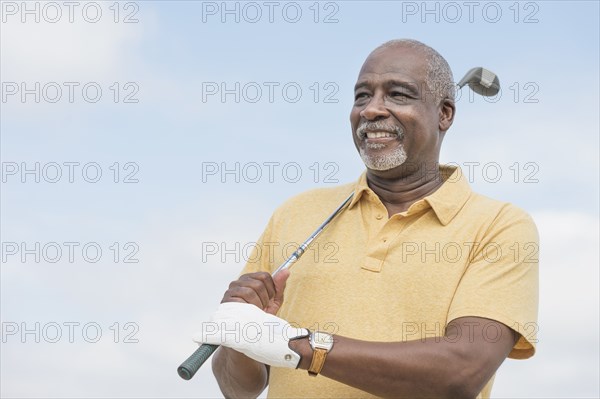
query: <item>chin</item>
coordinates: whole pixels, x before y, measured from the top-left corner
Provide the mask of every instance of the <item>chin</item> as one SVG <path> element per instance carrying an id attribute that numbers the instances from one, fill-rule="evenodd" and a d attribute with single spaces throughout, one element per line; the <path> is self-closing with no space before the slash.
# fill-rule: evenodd
<path id="1" fill-rule="evenodd" d="M 393 150 L 385 153 L 378 152 L 377 154 L 373 154 L 363 148 L 359 148 L 359 153 L 363 162 L 368 169 L 375 171 L 387 171 L 396 169 L 402 166 L 406 162 L 408 158 L 403 146 L 400 145 Z"/>

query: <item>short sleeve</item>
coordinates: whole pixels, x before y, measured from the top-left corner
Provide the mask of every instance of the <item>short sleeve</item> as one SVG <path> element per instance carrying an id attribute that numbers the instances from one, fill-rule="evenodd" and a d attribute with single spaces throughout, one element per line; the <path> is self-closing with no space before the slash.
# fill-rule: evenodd
<path id="1" fill-rule="evenodd" d="M 471 243 L 471 259 L 458 286 L 451 304 L 448 316 L 448 322 L 460 317 L 474 316 L 491 319 L 502 323 L 522 335 L 508 356 L 519 360 L 534 356 L 538 329 L 537 319 L 538 309 L 538 265 L 539 241 L 537 229 L 532 219 L 523 211 L 511 205 L 505 205 L 489 227 L 481 242 Z"/>

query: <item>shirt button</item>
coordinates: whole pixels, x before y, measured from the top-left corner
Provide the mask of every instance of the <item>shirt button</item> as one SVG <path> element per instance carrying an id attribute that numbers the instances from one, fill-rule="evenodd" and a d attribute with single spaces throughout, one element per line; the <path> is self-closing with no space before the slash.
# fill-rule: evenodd
<path id="1" fill-rule="evenodd" d="M 383 215 L 381 214 L 377 214 L 376 217 L 377 220 L 381 220 L 383 217 Z"/>
<path id="2" fill-rule="evenodd" d="M 383 238 L 382 240 L 384 243 L 387 242 L 387 238 Z"/>

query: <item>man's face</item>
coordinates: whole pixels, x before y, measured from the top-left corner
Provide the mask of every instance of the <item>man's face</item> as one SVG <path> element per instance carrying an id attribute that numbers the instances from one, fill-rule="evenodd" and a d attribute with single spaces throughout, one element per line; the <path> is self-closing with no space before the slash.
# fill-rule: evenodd
<path id="1" fill-rule="evenodd" d="M 361 69 L 355 88 L 355 101 L 350 116 L 354 142 L 365 164 L 372 174 L 390 177 L 400 177 L 424 167 L 437 164 L 441 142 L 439 100 L 430 92 L 425 82 L 427 69 L 426 58 L 420 51 L 402 46 L 394 46 L 379 50 L 369 56 Z"/>

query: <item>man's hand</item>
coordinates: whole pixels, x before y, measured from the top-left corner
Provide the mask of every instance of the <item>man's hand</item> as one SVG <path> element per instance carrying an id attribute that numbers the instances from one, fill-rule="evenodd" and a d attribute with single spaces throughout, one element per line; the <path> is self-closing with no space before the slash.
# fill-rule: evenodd
<path id="1" fill-rule="evenodd" d="M 278 311 L 283 302 L 283 295 L 287 279 L 290 274 L 288 270 L 283 270 L 274 277 L 265 272 L 250 273 L 243 275 L 237 280 L 230 283 L 229 288 L 225 293 L 221 303 L 232 302 L 239 302 L 252 304 L 270 314 L 275 315 Z"/>
<path id="2" fill-rule="evenodd" d="M 310 332 L 306 329 L 293 327 L 286 321 L 278 317 L 263 311 L 254 305 L 246 303 L 227 302 L 221 304 L 218 309 L 213 315 L 210 322 L 203 323 L 201 332 L 195 335 L 194 341 L 200 344 L 205 343 L 224 346 L 235 350 L 263 364 L 279 367 L 296 368 L 301 358 L 297 352 L 289 348 L 288 344 L 289 340 L 308 336 Z"/>
<path id="3" fill-rule="evenodd" d="M 233 349 L 223 346 L 215 354 L 212 361 L 213 372 L 225 397 L 257 397 L 266 387 L 268 383 L 269 367 L 263 363 L 255 360 Z M 252 304 L 270 314 L 275 315 L 283 302 L 283 294 L 286 281 L 289 276 L 289 271 L 282 271 L 273 279 L 270 274 L 263 272 L 246 274 L 231 283 L 222 300 L 222 304 L 239 302 L 240 303 Z"/>

